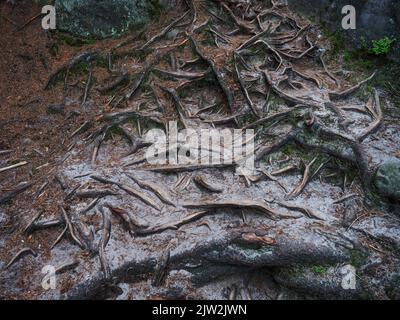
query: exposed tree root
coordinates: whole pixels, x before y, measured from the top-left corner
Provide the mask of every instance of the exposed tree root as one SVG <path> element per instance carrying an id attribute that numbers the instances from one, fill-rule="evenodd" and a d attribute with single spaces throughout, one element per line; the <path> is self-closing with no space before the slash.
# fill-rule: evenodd
<path id="1" fill-rule="evenodd" d="M 193 37 L 189 37 L 190 40 L 196 53 L 210 66 L 216 78 L 219 85 L 224 93 L 225 97 L 226 97 L 229 108 L 232 113 L 234 113 L 236 109 L 234 98 L 234 96 L 225 83 L 221 74 L 214 62 L 201 51 L 199 46 Z"/>
<path id="2" fill-rule="evenodd" d="M 347 250 L 354 250 L 362 241 L 382 252 L 381 246 L 354 231 L 361 219 L 346 216 L 353 212 L 341 212 L 342 207 L 357 195 L 363 200 L 372 188 L 372 171 L 362 142 L 378 130 L 383 121 L 383 114 L 377 90 L 365 108 L 345 104 L 347 98 L 371 79 L 375 73 L 353 87 L 329 70 L 314 29 L 309 23 L 292 14 L 281 2 L 273 1 L 270 9 L 263 3 L 218 0 L 202 2 L 186 0 L 185 12 L 168 12 L 168 25 L 152 31 L 150 36 L 138 33 L 102 52 L 86 51 L 77 55 L 50 75 L 46 85 L 47 90 L 63 78 L 65 98 L 78 87 L 80 104 L 103 107 L 75 114 L 81 116 L 66 139 L 67 154 L 59 165 L 68 174 L 55 176 L 60 199 L 61 217 L 41 217 L 42 211 L 36 213 L 23 230 L 23 235 L 38 236 L 38 230 L 57 231 L 48 247 L 52 250 L 68 233 L 74 243 L 87 252 L 79 257 L 79 276 L 90 264 L 94 254 L 98 254 L 99 272 L 90 284 L 82 280 L 85 292 L 78 287 L 68 292 L 69 296 L 107 295 L 98 291 L 121 281 L 138 281 L 140 276 L 151 274 L 153 287 L 167 287 L 171 269 L 186 271 L 193 283 L 204 283 L 233 272 L 265 268 L 278 279 L 278 271 L 300 264 L 351 263 Z M 188 164 L 169 162 L 152 166 L 145 150 L 153 144 L 144 139 L 152 127 L 169 129 L 168 124 L 170 120 L 179 120 L 183 128 L 256 129 L 255 171 L 236 178 L 232 169 L 242 170 L 237 159 L 232 163 L 202 163 L 200 159 Z M 325 186 L 334 175 L 343 178 L 335 192 L 342 187 L 344 196 L 340 197 L 336 193 L 328 199 L 334 209 L 326 213 L 298 203 L 283 201 L 297 197 L 315 201 L 306 187 Z M 354 135 L 354 123 L 350 126 L 348 110 L 371 115 L 372 121 L 367 127 L 365 116 L 360 117 L 366 127 Z M 33 185 L 25 182 L 0 196 L 0 205 L 4 204 Z M 41 179 L 33 197 L 38 203 L 51 186 L 53 179 Z M 167 156 L 177 149 L 186 150 L 183 141 L 165 145 L 162 155 Z M 61 273 L 78 267 L 77 260 L 60 263 L 55 272 Z M 285 176 L 294 170 L 297 175 L 302 158 L 312 159 L 297 178 Z M 25 254 L 37 254 L 33 249 L 25 248 L 11 259 L 7 268 Z M 1 168 L 0 173 L 10 174 L 13 170 L 28 163 L 21 162 Z M 358 177 L 349 186 L 347 166 L 357 169 Z M 98 68 L 108 73 L 103 83 L 96 83 Z M 90 67 L 84 75 L 72 72 L 82 64 Z M 130 247 L 120 255 L 120 246 L 128 243 Z M 109 139 L 119 134 L 126 143 Z M 345 232 L 341 224 L 348 220 L 351 225 Z M 96 100 L 99 93 L 106 95 L 101 103 Z M 6 145 L 0 155 L 11 154 Z M 212 236 L 220 236 L 220 240 L 207 242 Z M 231 289 L 229 296 L 233 298 L 239 293 Z M 178 230 L 172 238 L 167 230 Z M 310 158 L 304 155 L 310 150 L 314 151 Z M 357 212 L 355 217 L 370 217 Z M 303 109 L 309 110 L 303 120 Z M 69 84 L 75 78 L 77 86 Z M 82 170 L 82 163 L 90 169 Z M 247 291 L 242 296 L 251 297 Z M 120 170 L 129 166 L 129 171 Z"/>
<path id="3" fill-rule="evenodd" d="M 70 70 L 75 67 L 81 63 L 89 63 L 93 61 L 104 59 L 100 53 L 98 52 L 83 52 L 72 58 L 70 60 L 67 64 L 61 67 L 51 74 L 45 86 L 45 89 L 47 89 L 55 84 L 55 83 L 60 75 L 68 70 Z"/>
<path id="4" fill-rule="evenodd" d="M 286 216 L 273 209 L 268 207 L 263 203 L 259 201 L 247 200 L 234 201 L 234 200 L 230 201 L 224 200 L 218 200 L 214 202 L 212 201 L 208 201 L 197 203 L 187 203 L 183 204 L 184 207 L 194 209 L 210 209 L 233 208 L 252 209 L 262 213 L 266 215 L 272 219 L 277 219 L 280 217 L 286 217 Z M 293 218 L 292 216 L 289 217 Z"/>
<path id="5" fill-rule="evenodd" d="M 306 165 L 305 168 L 302 179 L 298 185 L 291 191 L 287 197 L 287 199 L 292 199 L 298 196 L 303 190 L 309 181 L 311 175 L 310 171 L 311 167 L 317 159 L 317 157 L 315 157 L 311 162 Z"/>
<path id="6" fill-rule="evenodd" d="M 10 267 L 20 259 L 24 256 L 28 254 L 32 254 L 35 258 L 37 255 L 36 251 L 35 251 L 29 247 L 26 247 L 17 252 L 15 256 L 6 264 L 5 269 L 7 269 Z"/>
<path id="7" fill-rule="evenodd" d="M 353 93 L 357 90 L 364 84 L 371 80 L 376 74 L 376 70 L 372 75 L 358 83 L 358 84 L 348 89 L 344 90 L 340 92 L 330 92 L 329 95 L 332 100 L 335 99 L 342 99 Z"/>
<path id="8" fill-rule="evenodd" d="M 357 138 L 359 142 L 361 142 L 370 135 L 376 132 L 379 128 L 381 124 L 383 119 L 383 115 L 382 110 L 380 104 L 379 95 L 376 89 L 374 89 L 375 103 L 375 110 L 371 110 L 372 113 L 374 118 L 374 122 L 370 124 L 366 130 L 360 135 Z"/>

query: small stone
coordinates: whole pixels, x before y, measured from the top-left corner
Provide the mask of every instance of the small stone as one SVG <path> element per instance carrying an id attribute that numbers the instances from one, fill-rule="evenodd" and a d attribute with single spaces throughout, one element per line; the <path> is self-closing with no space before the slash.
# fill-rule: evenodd
<path id="1" fill-rule="evenodd" d="M 376 172 L 374 179 L 374 183 L 377 189 L 379 194 L 397 201 L 400 201 L 400 161 L 390 161 L 381 165 Z"/>
<path id="2" fill-rule="evenodd" d="M 64 115 L 65 113 L 65 106 L 62 104 L 56 104 L 52 105 L 49 105 L 47 109 L 47 112 L 50 114 L 60 114 Z"/>
<path id="3" fill-rule="evenodd" d="M 26 145 L 31 145 L 33 143 L 32 139 L 28 138 L 24 138 L 22 141 L 23 144 Z"/>
<path id="4" fill-rule="evenodd" d="M 167 40 L 174 40 L 177 36 L 179 32 L 178 30 L 174 29 L 170 31 L 165 35 L 167 36 L 165 36 Z"/>

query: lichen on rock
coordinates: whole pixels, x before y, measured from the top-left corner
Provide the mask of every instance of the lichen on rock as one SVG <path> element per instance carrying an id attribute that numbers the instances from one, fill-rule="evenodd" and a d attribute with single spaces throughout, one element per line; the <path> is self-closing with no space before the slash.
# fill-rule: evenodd
<path id="1" fill-rule="evenodd" d="M 55 5 L 57 16 L 57 29 L 68 32 L 78 37 L 91 38 L 103 38 L 119 36 L 130 29 L 140 26 L 150 21 L 155 15 L 159 9 L 167 7 L 171 1 L 153 0 L 154 1 L 142 0 L 56 0 Z"/>
<path id="2" fill-rule="evenodd" d="M 383 164 L 379 167 L 375 175 L 374 181 L 379 193 L 383 196 L 390 198 L 397 201 L 400 201 L 400 161 L 391 161 Z"/>

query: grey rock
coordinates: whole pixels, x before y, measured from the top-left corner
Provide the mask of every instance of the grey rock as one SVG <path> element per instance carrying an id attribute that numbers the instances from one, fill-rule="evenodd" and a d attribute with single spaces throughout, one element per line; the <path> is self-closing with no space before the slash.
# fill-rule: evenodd
<path id="1" fill-rule="evenodd" d="M 367 298 L 365 292 L 363 292 L 360 281 L 355 281 L 355 288 L 347 289 L 343 285 L 344 275 L 349 274 L 345 267 L 333 266 L 296 266 L 291 268 L 287 268 L 277 269 L 273 275 L 276 282 L 285 287 L 291 288 L 308 295 L 324 299 L 358 299 Z M 354 267 L 348 264 L 346 267 Z"/>
<path id="2" fill-rule="evenodd" d="M 174 29 L 174 30 L 169 31 L 166 35 L 166 39 L 171 40 L 175 39 L 177 36 L 179 32 L 179 31 Z"/>
<path id="3" fill-rule="evenodd" d="M 390 198 L 400 202 L 400 161 L 392 161 L 384 163 L 380 166 L 376 172 L 374 179 L 374 183 L 380 195 Z"/>
<path id="4" fill-rule="evenodd" d="M 171 4 L 174 1 L 156 0 L 63 0 L 56 0 L 55 5 L 57 16 L 57 29 L 68 32 L 75 36 L 89 38 L 102 38 L 118 36 L 130 29 L 140 26 L 150 21 L 157 11 Z"/>
<path id="5" fill-rule="evenodd" d="M 24 138 L 22 141 L 23 144 L 26 145 L 31 145 L 33 142 L 33 140 L 29 138 Z"/>
<path id="6" fill-rule="evenodd" d="M 343 31 L 346 46 L 352 49 L 356 49 L 361 47 L 366 39 L 368 41 L 380 39 L 386 36 L 397 39 L 394 45 L 394 49 L 391 54 L 391 58 L 399 59 L 400 47 L 400 1 L 396 0 L 287 0 L 290 8 L 309 17 L 313 17 L 327 28 L 330 32 Z M 353 5 L 356 10 L 356 30 L 343 30 L 341 23 L 343 16 L 341 11 L 344 5 Z"/>

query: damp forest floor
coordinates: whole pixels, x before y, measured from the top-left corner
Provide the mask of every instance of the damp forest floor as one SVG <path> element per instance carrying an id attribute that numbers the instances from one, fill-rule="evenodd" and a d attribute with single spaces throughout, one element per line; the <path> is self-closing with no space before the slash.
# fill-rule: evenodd
<path id="1" fill-rule="evenodd" d="M 41 10 L 29 1 L 20 1 L 15 5 L 2 1 L 0 5 L 0 41 L 2 56 L 0 65 L 0 298 L 7 299 L 400 299 L 400 233 L 399 206 L 377 195 L 373 184 L 374 172 L 381 163 L 400 158 L 399 116 L 397 84 L 382 64 L 349 63 L 349 54 L 335 47 L 335 42 L 318 27 L 290 10 L 281 1 L 190 1 L 178 2 L 176 10 L 166 12 L 157 21 L 117 39 L 83 40 L 61 32 L 43 30 L 39 19 L 29 20 Z M 239 161 L 229 165 L 177 164 L 172 162 L 154 165 L 146 162 L 145 153 L 151 145 L 146 134 L 152 129 L 168 130 L 172 120 L 178 121 L 179 129 L 255 129 L 255 171 L 238 174 Z M 54 266 L 56 273 L 56 287 L 49 290 L 44 287 L 46 266 Z M 348 290 L 343 284 L 344 277 L 354 279 L 354 288 Z M 187 141 L 177 139 L 177 149 L 188 148 Z"/>

